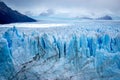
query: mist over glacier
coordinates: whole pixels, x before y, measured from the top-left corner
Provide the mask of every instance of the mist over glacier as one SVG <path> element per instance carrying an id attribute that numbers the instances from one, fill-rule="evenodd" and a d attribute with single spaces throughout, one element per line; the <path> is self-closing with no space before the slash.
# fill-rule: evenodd
<path id="1" fill-rule="evenodd" d="M 57 25 L 59 23 L 45 25 L 38 23 L 20 23 L 4 25 L 1 25 L 0 30 L 0 79 L 3 80 L 119 80 L 120 78 L 120 22 L 118 21 L 82 21 L 84 22 L 69 23 L 65 23 Z M 43 27 L 46 26 L 45 28 Z"/>

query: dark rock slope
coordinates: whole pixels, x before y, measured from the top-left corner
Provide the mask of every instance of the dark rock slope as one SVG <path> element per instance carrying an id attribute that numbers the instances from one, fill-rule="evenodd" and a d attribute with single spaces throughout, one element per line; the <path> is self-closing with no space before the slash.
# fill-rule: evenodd
<path id="1" fill-rule="evenodd" d="M 5 24 L 19 22 L 35 22 L 37 21 L 27 16 L 22 14 L 15 10 L 13 10 L 7 6 L 4 2 L 0 1 L 0 24 Z"/>

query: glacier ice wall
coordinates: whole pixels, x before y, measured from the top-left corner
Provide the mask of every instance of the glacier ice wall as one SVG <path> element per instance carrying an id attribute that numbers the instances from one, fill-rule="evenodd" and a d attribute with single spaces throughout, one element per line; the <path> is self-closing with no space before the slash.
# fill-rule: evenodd
<path id="1" fill-rule="evenodd" d="M 95 27 L 80 27 L 77 25 L 78 27 L 73 28 L 73 24 L 72 27 L 66 27 L 47 29 L 39 29 L 23 31 L 24 30 L 14 27 L 9 29 L 3 33 L 0 39 L 0 66 L 1 64 L 0 71 L 0 78 L 4 80 L 4 79 L 9 80 L 47 80 L 45 79 L 52 80 L 57 80 L 55 79 L 62 80 L 114 80 L 119 80 L 120 78 L 120 30 L 119 25 L 116 27 L 106 26 L 106 28 L 102 28 L 105 26 L 99 27 L 101 26 Z"/>
<path id="2" fill-rule="evenodd" d="M 3 79 L 7 76 L 5 75 L 10 76 L 13 74 L 14 70 L 14 68 L 12 60 L 12 52 L 11 54 L 10 50 L 8 46 L 8 43 L 7 42 L 4 38 L 0 37 L 0 78 L 4 78 Z"/>

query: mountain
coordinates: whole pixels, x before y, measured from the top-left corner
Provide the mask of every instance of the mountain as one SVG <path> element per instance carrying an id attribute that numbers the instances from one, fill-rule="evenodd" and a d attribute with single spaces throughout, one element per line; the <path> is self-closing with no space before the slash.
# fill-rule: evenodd
<path id="1" fill-rule="evenodd" d="M 88 17 L 85 16 L 83 17 L 76 17 L 77 19 L 84 20 L 113 20 L 111 16 L 107 15 L 99 17 L 96 18 Z"/>
<path id="2" fill-rule="evenodd" d="M 0 1 L 0 24 L 5 24 L 19 22 L 35 22 L 37 21 L 27 16 L 22 14 L 15 10 L 13 10 L 7 6 L 4 2 Z"/>
<path id="3" fill-rule="evenodd" d="M 77 16 L 77 17 L 74 18 L 81 20 L 92 20 L 94 19 L 86 16 L 81 17 Z"/>
<path id="4" fill-rule="evenodd" d="M 103 16 L 95 19 L 98 20 L 112 20 L 112 17 L 108 15 Z"/>
<path id="5" fill-rule="evenodd" d="M 81 17 L 81 19 L 93 20 L 91 19 L 93 18 L 87 17 Z"/>

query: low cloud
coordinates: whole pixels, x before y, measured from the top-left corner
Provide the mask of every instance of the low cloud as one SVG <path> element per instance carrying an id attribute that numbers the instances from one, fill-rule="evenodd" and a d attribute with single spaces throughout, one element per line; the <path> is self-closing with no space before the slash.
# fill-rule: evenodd
<path id="1" fill-rule="evenodd" d="M 33 16 L 33 13 L 31 11 L 27 11 L 23 13 L 25 13 L 25 15 L 29 16 Z"/>
<path id="2" fill-rule="evenodd" d="M 54 14 L 54 11 L 51 9 L 49 9 L 44 12 L 40 13 L 39 17 L 40 16 L 49 16 Z"/>

